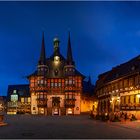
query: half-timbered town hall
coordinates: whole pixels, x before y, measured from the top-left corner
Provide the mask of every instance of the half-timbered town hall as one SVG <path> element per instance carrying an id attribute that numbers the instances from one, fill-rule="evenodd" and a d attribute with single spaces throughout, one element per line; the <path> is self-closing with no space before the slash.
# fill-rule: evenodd
<path id="1" fill-rule="evenodd" d="M 67 56 L 68 57 L 64 58 L 60 51 L 60 45 L 59 47 L 60 42 L 58 38 L 54 38 L 53 43 L 53 49 L 54 47 L 53 53 L 49 58 L 46 54 L 45 48 L 47 51 L 47 46 L 46 48 L 45 43 L 44 34 L 43 33 L 41 51 L 39 60 L 38 61 L 37 70 L 36 68 L 35 72 L 28 76 L 31 98 L 31 114 L 57 115 L 80 114 L 81 107 L 80 109 L 80 107 L 82 91 L 82 82 L 84 78 L 84 77 L 76 68 L 74 58 L 73 60 L 72 50 L 70 38 L 70 34 L 69 33 L 67 48 Z"/>

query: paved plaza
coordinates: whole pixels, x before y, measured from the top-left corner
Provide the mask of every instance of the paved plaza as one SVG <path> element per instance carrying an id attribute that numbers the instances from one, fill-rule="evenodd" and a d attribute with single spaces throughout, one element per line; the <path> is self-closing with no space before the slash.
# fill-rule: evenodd
<path id="1" fill-rule="evenodd" d="M 110 123 L 97 121 L 89 119 L 88 116 L 84 115 L 78 116 L 42 116 L 22 115 L 10 115 L 5 117 L 5 122 L 9 123 L 8 124 L 7 126 L 4 126 L 0 128 L 0 138 L 50 138 L 48 139 L 59 138 L 88 138 L 121 138 L 119 139 L 126 138 L 140 138 L 140 122 L 126 123 Z"/>

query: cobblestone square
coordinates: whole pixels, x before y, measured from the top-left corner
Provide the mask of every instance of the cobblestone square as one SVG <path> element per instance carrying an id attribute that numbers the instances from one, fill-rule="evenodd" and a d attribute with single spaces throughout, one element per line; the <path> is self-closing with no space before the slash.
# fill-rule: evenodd
<path id="1" fill-rule="evenodd" d="M 121 138 L 119 139 L 128 138 L 140 138 L 140 126 L 139 128 L 140 122 L 134 122 L 133 124 L 129 123 L 128 124 L 114 123 L 109 123 L 97 121 L 89 119 L 87 115 L 73 116 L 42 116 L 22 115 L 7 115 L 9 116 L 5 116 L 5 122 L 9 123 L 8 124 L 7 126 L 4 126 L 0 128 L 0 138 L 46 138 L 50 139 L 61 138 L 72 138 L 70 139 L 77 138 L 79 139 L 84 138 L 97 138 L 95 139 L 104 138 Z"/>

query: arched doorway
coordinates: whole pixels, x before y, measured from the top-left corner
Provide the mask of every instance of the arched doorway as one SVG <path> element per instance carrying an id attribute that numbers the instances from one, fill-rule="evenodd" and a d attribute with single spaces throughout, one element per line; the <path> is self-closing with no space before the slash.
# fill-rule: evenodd
<path id="1" fill-rule="evenodd" d="M 60 112 L 60 97 L 52 97 L 52 115 L 59 115 L 60 114 L 59 110 Z"/>

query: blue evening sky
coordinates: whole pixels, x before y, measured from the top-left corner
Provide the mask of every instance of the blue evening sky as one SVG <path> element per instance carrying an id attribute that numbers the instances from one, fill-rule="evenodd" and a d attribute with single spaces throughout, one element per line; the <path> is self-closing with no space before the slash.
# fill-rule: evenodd
<path id="1" fill-rule="evenodd" d="M 130 1 L 122 2 L 110 2 L 100 2 L 96 1 L 86 2 L 63 2 L 42 2 L 0 2 L 0 95 L 6 95 L 8 84 L 20 84 L 29 83 L 25 76 L 32 73 L 36 68 L 41 48 L 42 32 L 43 30 L 45 33 L 45 37 L 46 51 L 47 57 L 51 55 L 53 50 L 53 37 L 58 36 L 60 40 L 60 49 L 62 54 L 66 56 L 68 34 L 69 29 L 71 33 L 71 41 L 74 59 L 76 63 L 77 69 L 82 73 L 87 76 L 91 76 L 93 84 L 97 79 L 98 75 L 111 69 L 115 66 L 125 62 L 136 56 L 140 54 L 140 2 L 128 2 Z"/>

